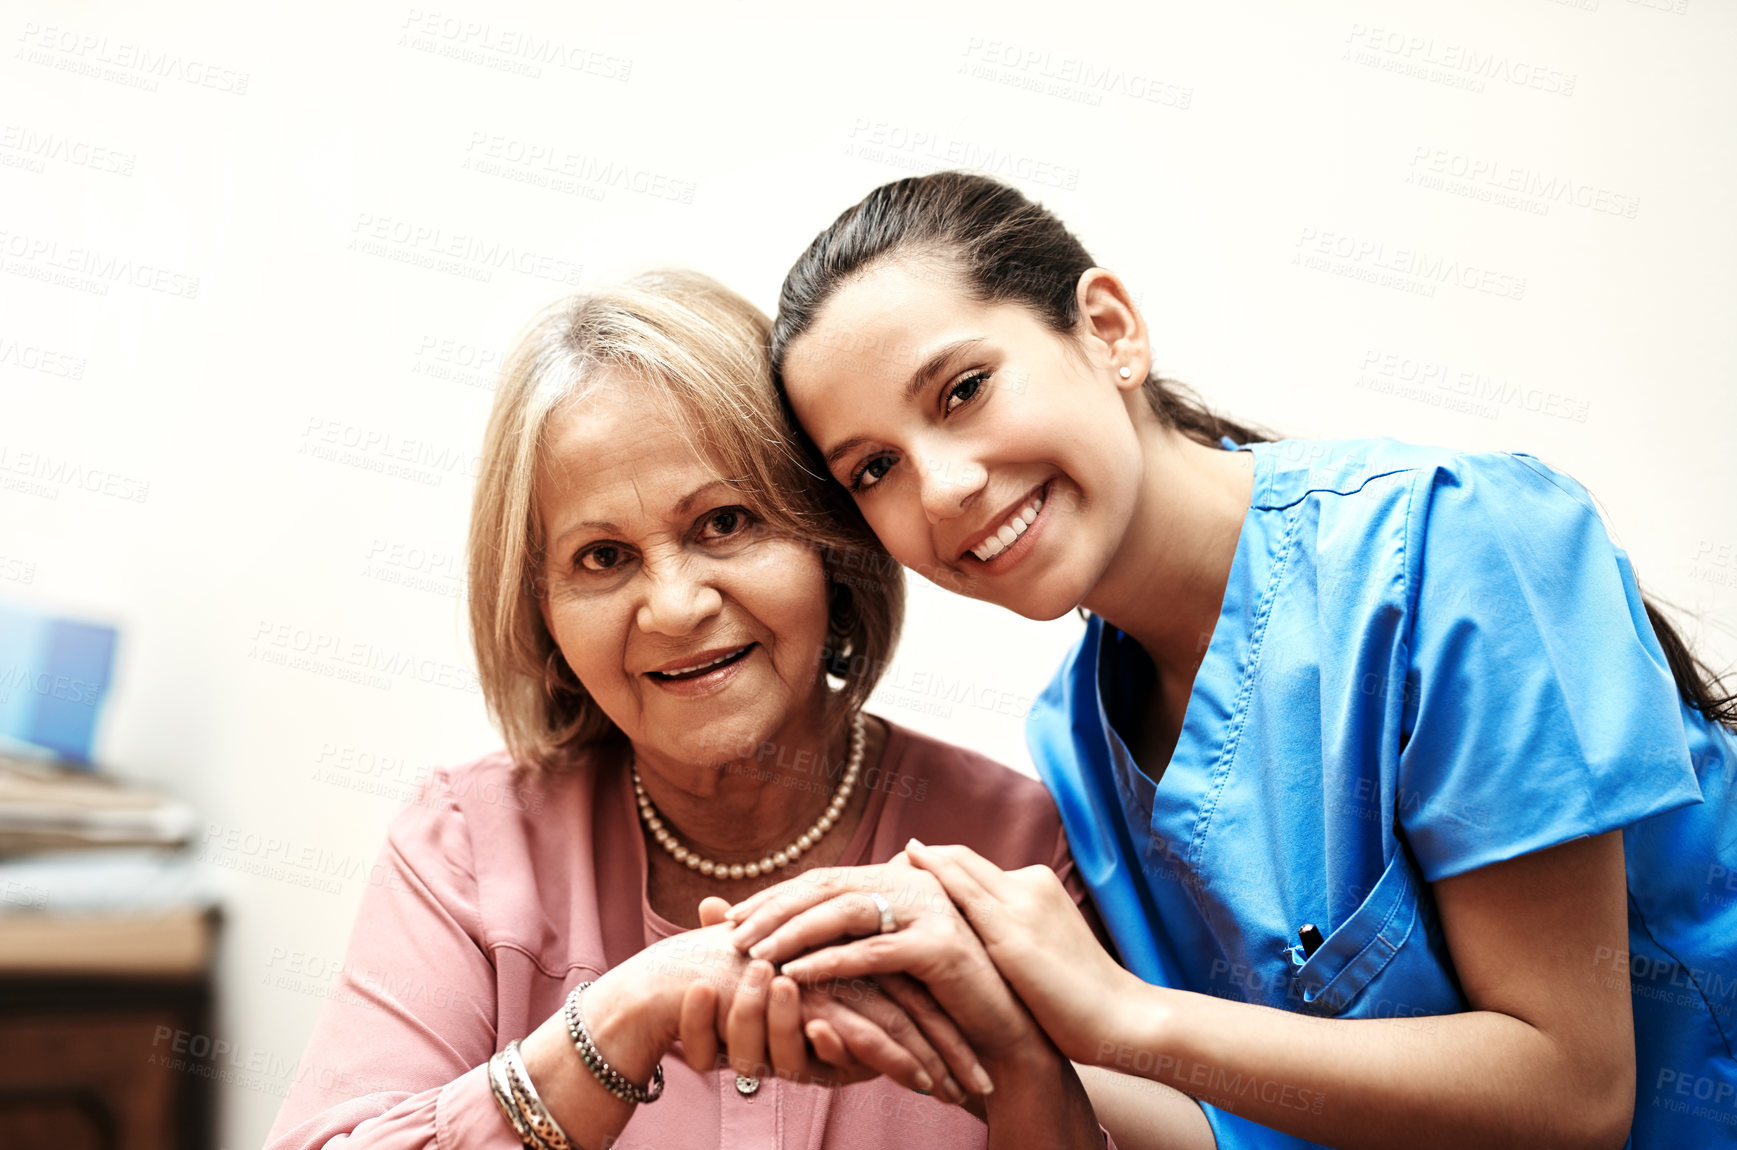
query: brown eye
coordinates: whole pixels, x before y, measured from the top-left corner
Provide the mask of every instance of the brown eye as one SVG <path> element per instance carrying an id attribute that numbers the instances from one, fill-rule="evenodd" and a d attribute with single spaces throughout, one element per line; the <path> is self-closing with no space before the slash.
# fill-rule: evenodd
<path id="1" fill-rule="evenodd" d="M 578 558 L 579 565 L 588 571 L 601 572 L 613 569 L 623 561 L 622 550 L 615 544 L 600 544 L 583 551 Z"/>
<path id="2" fill-rule="evenodd" d="M 958 380 L 946 394 L 944 401 L 945 412 L 950 413 L 970 402 L 976 397 L 988 378 L 988 372 L 976 372 Z"/>
<path id="3" fill-rule="evenodd" d="M 721 539 L 739 535 L 745 531 L 750 524 L 751 520 L 749 513 L 742 507 L 726 507 L 714 511 L 708 514 L 703 522 L 702 535 L 709 539 Z"/>
<path id="4" fill-rule="evenodd" d="M 872 486 L 883 478 L 897 462 L 894 456 L 882 454 L 870 457 L 858 469 L 852 477 L 848 486 L 852 492 L 860 492 Z"/>

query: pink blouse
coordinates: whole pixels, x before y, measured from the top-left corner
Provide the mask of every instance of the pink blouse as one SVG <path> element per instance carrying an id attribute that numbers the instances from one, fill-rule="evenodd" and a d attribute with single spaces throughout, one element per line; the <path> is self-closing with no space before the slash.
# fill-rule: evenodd
<path id="1" fill-rule="evenodd" d="M 463 767 L 437 772 L 416 802 L 396 817 L 363 901 L 342 974 L 320 1019 L 268 1142 L 268 1150 L 315 1148 L 485 1147 L 512 1150 L 520 1143 L 498 1111 L 486 1078 L 486 1060 L 513 1038 L 522 1038 L 560 1007 L 569 989 L 681 929 L 653 913 L 646 896 L 647 858 L 626 771 L 588 763 L 558 776 L 517 773 L 504 752 Z M 880 1079 L 835 1089 L 767 1078 L 752 1097 L 737 1093 L 733 1072 L 695 1073 L 677 1057 L 665 1057 L 666 1090 L 660 1101 L 638 1108 L 614 1145 L 622 1150 L 708 1148 L 843 1150 L 906 1146 L 976 1148 L 987 1145 L 987 1127 L 966 1112 Z M 1081 897 L 1056 809 L 1041 784 L 969 751 L 891 725 L 883 762 L 862 776 L 869 802 L 840 865 L 886 862 L 913 836 L 927 843 L 965 843 L 1006 869 L 1046 863 Z"/>

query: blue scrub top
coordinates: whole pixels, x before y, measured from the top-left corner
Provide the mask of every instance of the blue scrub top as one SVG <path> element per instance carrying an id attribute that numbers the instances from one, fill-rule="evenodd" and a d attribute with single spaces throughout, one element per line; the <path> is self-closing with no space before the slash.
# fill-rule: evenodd
<path id="1" fill-rule="evenodd" d="M 1587 977 L 1627 979 L 1633 992 L 1638 1073 L 1632 1147 L 1737 1145 L 1737 1067 L 1732 1053 L 1737 987 L 1737 740 L 1681 702 L 1624 553 L 1613 545 L 1583 488 L 1527 455 L 1455 453 L 1379 440 L 1254 443 L 1255 481 L 1217 624 L 1195 679 L 1177 747 L 1157 786 L 1134 763 L 1115 726 L 1147 700 L 1155 671 L 1136 643 L 1096 617 L 1029 717 L 1031 752 L 1062 813 L 1077 865 L 1129 969 L 1152 983 L 1334 1018 L 1419 1018 L 1466 1009 L 1428 883 L 1571 840 L 1623 828 L 1630 908 L 1628 953 L 1598 954 Z M 1221 1147 L 1310 1146 L 1235 1116 L 1257 1094 L 1302 1109 L 1319 1104 L 1306 1092 L 1223 1073 L 1194 1083 Z M 1297 929 L 1316 923 L 1326 941 L 1304 961 Z"/>

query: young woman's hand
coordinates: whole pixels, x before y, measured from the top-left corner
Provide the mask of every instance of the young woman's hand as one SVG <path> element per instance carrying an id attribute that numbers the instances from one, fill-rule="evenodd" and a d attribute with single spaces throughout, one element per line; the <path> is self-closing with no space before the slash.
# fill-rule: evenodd
<path id="1" fill-rule="evenodd" d="M 972 1060 L 973 1054 L 958 1030 L 920 985 L 895 975 L 869 979 L 835 980 L 819 986 L 802 987 L 790 978 L 776 975 L 768 962 L 754 960 L 727 1005 L 708 984 L 695 983 L 684 997 L 680 1027 L 684 1058 L 702 1072 L 727 1065 L 741 1075 L 756 1077 L 775 1075 L 792 1081 L 838 1086 L 883 1074 L 905 1086 L 959 1104 L 967 1097 L 949 1071 L 948 1061 Z"/>
<path id="2" fill-rule="evenodd" d="M 1039 864 L 1008 873 L 963 845 L 928 847 L 912 839 L 905 853 L 913 865 L 934 877 L 971 924 L 991 960 L 1047 1034 L 1069 1058 L 1082 1062 L 1098 1061 L 1103 1037 L 1115 1033 L 1114 1016 L 1119 994 L 1143 985 L 1106 953 L 1054 871 Z M 813 964 L 821 970 L 851 971 L 866 957 L 850 954 L 861 942 L 813 955 L 787 967 L 797 978 Z"/>
<path id="3" fill-rule="evenodd" d="M 880 866 L 817 870 L 746 900 L 729 915 L 739 923 L 732 940 L 759 961 L 776 961 L 839 939 L 855 939 L 787 961 L 783 970 L 801 983 L 852 981 L 870 975 L 884 983 L 901 972 L 919 981 L 957 1024 L 986 1065 L 973 1065 L 960 1076 L 972 1093 L 967 1105 L 989 1123 L 991 1147 L 1101 1147 L 1099 1126 L 1074 1069 L 1009 988 L 938 879 L 899 856 Z M 1068 899 L 1068 909 L 1085 930 L 1084 921 Z"/>
<path id="4" fill-rule="evenodd" d="M 783 972 L 802 983 L 903 973 L 920 982 L 954 1021 L 981 1059 L 992 1066 L 1026 1056 L 1043 1038 L 1029 1014 L 1008 989 L 973 932 L 935 876 L 914 867 L 901 855 L 878 866 L 820 869 L 761 892 L 729 910 L 737 925 L 731 941 L 752 958 L 784 963 Z M 976 1062 L 955 1068 L 961 1082 L 973 1093 L 989 1093 L 993 1075 Z M 892 930 L 885 931 L 880 902 L 885 902 Z M 857 940 L 811 953 L 805 953 L 842 939 Z"/>
<path id="5" fill-rule="evenodd" d="M 709 981 L 690 984 L 681 1007 L 681 1037 L 685 1059 L 699 1071 L 730 1065 L 741 1074 L 759 1078 L 771 1073 L 791 1080 L 833 1085 L 861 1081 L 883 1074 L 902 1084 L 958 1102 L 965 1096 L 948 1070 L 950 1063 L 967 1064 L 975 1058 L 957 1028 L 921 986 L 897 977 L 800 989 L 792 979 L 776 977 L 769 962 L 750 962 L 728 1000 Z M 723 923 L 730 904 L 719 897 L 703 899 L 698 912 L 703 927 Z"/>

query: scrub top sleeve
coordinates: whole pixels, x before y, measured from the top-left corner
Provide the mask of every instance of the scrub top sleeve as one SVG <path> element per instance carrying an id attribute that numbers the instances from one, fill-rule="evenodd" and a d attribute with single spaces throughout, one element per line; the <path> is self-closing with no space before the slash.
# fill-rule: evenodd
<path id="1" fill-rule="evenodd" d="M 1602 833 L 1699 800 L 1674 685 L 1625 557 L 1612 544 L 1590 500 L 1575 482 L 1522 455 L 1465 455 L 1418 477 L 1408 522 L 1406 563 L 1413 614 L 1403 699 L 1404 733 L 1394 797 L 1398 819 L 1426 879 L 1431 882 L 1578 838 Z"/>

